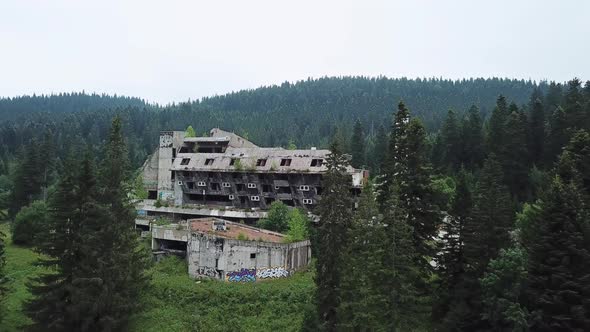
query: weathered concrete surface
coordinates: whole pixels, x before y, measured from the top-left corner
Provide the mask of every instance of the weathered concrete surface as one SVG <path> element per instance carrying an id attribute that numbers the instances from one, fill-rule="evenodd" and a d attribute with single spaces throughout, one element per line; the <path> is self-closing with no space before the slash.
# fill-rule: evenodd
<path id="1" fill-rule="evenodd" d="M 310 256 L 310 241 L 304 241 L 290 244 L 286 243 L 273 243 L 228 239 L 201 233 L 193 233 L 188 243 L 187 252 L 189 275 L 196 278 L 204 277 L 213 278 L 229 281 L 253 281 L 263 279 L 285 277 L 309 264 Z M 248 277 L 241 278 L 240 275 L 244 274 L 246 269 L 246 276 L 252 271 L 256 272 L 254 278 Z"/>

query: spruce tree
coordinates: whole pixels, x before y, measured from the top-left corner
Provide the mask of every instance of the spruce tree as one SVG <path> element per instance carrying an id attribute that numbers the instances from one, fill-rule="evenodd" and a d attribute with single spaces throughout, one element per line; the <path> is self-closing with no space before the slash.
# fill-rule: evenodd
<path id="1" fill-rule="evenodd" d="M 538 228 L 538 237 L 530 253 L 528 296 L 528 304 L 532 319 L 531 330 L 540 331 L 586 331 L 590 329 L 590 287 L 590 264 L 590 230 L 588 224 L 589 214 L 579 189 L 573 182 L 565 183 L 557 175 L 543 200 L 543 206 Z"/>
<path id="2" fill-rule="evenodd" d="M 330 147 L 331 152 L 327 159 L 327 170 L 322 179 L 324 193 L 318 208 L 320 219 L 317 236 L 318 240 L 316 244 L 317 250 L 317 257 L 315 281 L 317 286 L 317 296 L 318 315 L 321 326 L 319 328 L 326 331 L 335 331 L 338 323 L 337 311 L 340 301 L 340 291 L 343 268 L 342 256 L 347 245 L 347 233 L 349 228 L 352 211 L 352 202 L 349 194 L 350 178 L 346 171 L 347 161 L 342 152 L 338 141 L 334 141 Z"/>
<path id="3" fill-rule="evenodd" d="M 463 249 L 464 237 L 464 228 L 467 221 L 470 216 L 473 205 L 471 190 L 466 171 L 463 168 L 458 175 L 456 189 L 450 209 L 441 226 L 441 230 L 443 234 L 441 241 L 441 249 L 437 257 L 437 270 L 439 278 L 436 303 L 433 308 L 433 316 L 435 321 L 439 321 L 449 311 L 451 303 L 456 301 L 455 297 L 458 292 L 457 288 L 465 271 L 465 266 Z"/>
<path id="4" fill-rule="evenodd" d="M 553 113 L 551 117 L 548 138 L 548 152 L 546 155 L 546 159 L 548 164 L 552 164 L 558 157 L 561 153 L 563 148 L 567 143 L 569 139 L 568 128 L 567 120 L 565 111 L 561 107 L 557 107 Z"/>
<path id="5" fill-rule="evenodd" d="M 351 166 L 357 168 L 361 168 L 366 164 L 365 143 L 365 136 L 363 130 L 362 125 L 359 119 L 357 119 L 354 126 L 350 144 L 352 157 L 351 162 Z"/>
<path id="6" fill-rule="evenodd" d="M 584 130 L 579 130 L 573 134 L 572 138 L 565 148 L 557 164 L 557 171 L 561 178 L 566 181 L 576 181 L 583 194 L 586 198 L 590 198 L 590 134 Z"/>
<path id="7" fill-rule="evenodd" d="M 505 183 L 513 196 L 520 201 L 524 201 L 527 197 L 528 185 L 529 162 L 527 144 L 527 127 L 526 116 L 523 112 L 519 111 L 514 103 L 510 107 L 512 111 L 508 117 L 505 127 L 505 133 L 507 137 L 501 162 L 503 166 Z"/>
<path id="8" fill-rule="evenodd" d="M 75 330 L 75 324 L 70 314 L 72 303 L 71 289 L 74 276 L 80 255 L 79 220 L 78 210 L 77 169 L 78 165 L 74 162 L 73 157 L 69 157 L 64 163 L 65 169 L 58 182 L 56 189 L 49 202 L 49 219 L 43 236 L 39 238 L 37 249 L 42 255 L 39 261 L 40 265 L 52 268 L 52 272 L 46 273 L 34 278 L 30 288 L 33 298 L 25 305 L 25 311 L 33 322 L 30 331 L 66 331 Z"/>
<path id="9" fill-rule="evenodd" d="M 463 246 L 464 272 L 456 288 L 456 294 L 450 310 L 443 321 L 444 330 L 475 330 L 485 328 L 487 323 L 482 320 L 482 300 L 479 280 L 483 275 L 490 260 L 496 258 L 500 249 L 505 247 L 509 242 L 509 233 L 512 223 L 512 214 L 511 201 L 507 189 L 503 184 L 503 176 L 501 164 L 495 159 L 495 155 L 491 154 L 485 162 L 480 175 L 473 197 L 474 206 L 470 216 L 463 229 Z"/>
<path id="10" fill-rule="evenodd" d="M 355 212 L 348 234 L 348 244 L 345 249 L 344 259 L 347 273 L 343 274 L 341 285 L 341 302 L 338 309 L 338 330 L 382 330 L 387 326 L 388 314 L 386 307 L 389 298 L 383 290 L 383 278 L 389 266 L 384 265 L 386 236 L 384 224 L 379 214 L 372 185 L 368 183 L 363 189 L 360 198 L 358 208 Z"/>
<path id="11" fill-rule="evenodd" d="M 105 207 L 108 211 L 107 216 L 96 210 L 96 217 L 92 219 L 95 224 L 100 219 L 93 233 L 85 237 L 85 246 L 95 249 L 89 259 L 93 262 L 88 277 L 91 282 L 96 282 L 93 291 L 95 295 L 92 320 L 96 330 L 120 330 L 125 328 L 129 315 L 138 307 L 137 298 L 141 289 L 146 286 L 147 278 L 144 271 L 147 265 L 148 254 L 140 247 L 137 235 L 134 230 L 135 213 L 128 197 L 128 187 L 125 182 L 129 179 L 127 152 L 122 134 L 122 125 L 120 117 L 114 117 L 105 153 L 105 157 L 100 171 L 98 203 Z"/>
<path id="12" fill-rule="evenodd" d="M 389 139 L 388 147 L 382 167 L 383 174 L 379 186 L 379 194 L 378 198 L 382 209 L 389 196 L 389 190 L 393 183 L 396 177 L 405 176 L 407 172 L 407 168 L 405 160 L 410 153 L 407 140 L 409 121 L 410 123 L 410 113 L 402 101 L 398 105 L 398 111 L 395 113 Z"/>
<path id="13" fill-rule="evenodd" d="M 398 171 L 394 177 L 394 182 L 399 189 L 400 200 L 402 204 L 406 204 L 405 208 L 408 214 L 408 221 L 413 230 L 414 243 L 418 257 L 418 264 L 424 273 L 429 273 L 432 268 L 430 261 L 435 255 L 437 250 L 434 245 L 434 241 L 441 218 L 439 207 L 435 203 L 434 191 L 431 185 L 432 170 L 427 157 L 426 132 L 421 122 L 417 119 L 412 119 L 408 127 L 406 140 L 402 144 L 407 146 L 409 153 L 404 156 L 402 151 L 398 151 L 399 155 Z"/>
<path id="14" fill-rule="evenodd" d="M 466 116 L 463 120 L 461 142 L 463 146 L 463 154 L 462 158 L 465 168 L 472 171 L 482 166 L 485 154 L 484 147 L 484 140 L 481 116 L 479 110 L 476 106 L 471 106 Z"/>
<path id="15" fill-rule="evenodd" d="M 545 144 L 546 140 L 545 117 L 544 108 L 540 99 L 536 99 L 533 103 L 530 113 L 530 138 L 529 147 L 531 162 L 540 167 L 544 161 Z"/>
<path id="16" fill-rule="evenodd" d="M 371 161 L 373 164 L 373 170 L 376 174 L 380 174 L 382 171 L 381 167 L 382 167 L 387 150 L 387 146 L 388 140 L 385 128 L 381 123 L 377 129 L 377 133 L 375 137 L 374 149 L 373 153 L 373 157 Z"/>
<path id="17" fill-rule="evenodd" d="M 489 153 L 494 153 L 499 158 L 504 155 L 505 147 L 505 143 L 508 138 L 506 136 L 505 125 L 509 115 L 509 111 L 507 102 L 504 96 L 500 95 L 497 100 L 496 105 L 488 122 L 487 143 L 487 149 Z"/>
<path id="18" fill-rule="evenodd" d="M 564 106 L 566 117 L 566 121 L 568 128 L 579 129 L 583 129 L 586 122 L 587 115 L 585 114 L 583 104 L 583 95 L 581 89 L 581 81 L 575 77 L 574 79 L 568 82 L 568 86 L 564 98 Z"/>
<path id="19" fill-rule="evenodd" d="M 404 331 L 423 324 L 429 308 L 428 295 L 425 291 L 425 280 L 429 276 L 425 274 L 421 264 L 422 256 L 416 249 L 413 224 L 400 191 L 394 183 L 390 191 L 391 195 L 383 212 L 383 222 L 385 226 L 386 238 L 384 245 L 385 265 L 382 278 L 383 288 L 382 292 L 389 297 L 385 305 L 388 319 L 384 330 L 393 331 L 399 330 Z"/>
<path id="20" fill-rule="evenodd" d="M 461 167 L 462 161 L 462 157 L 461 153 L 462 149 L 461 134 L 461 129 L 456 114 L 453 110 L 449 110 L 441 131 L 444 149 L 444 163 L 446 168 L 452 171 L 456 171 Z"/>

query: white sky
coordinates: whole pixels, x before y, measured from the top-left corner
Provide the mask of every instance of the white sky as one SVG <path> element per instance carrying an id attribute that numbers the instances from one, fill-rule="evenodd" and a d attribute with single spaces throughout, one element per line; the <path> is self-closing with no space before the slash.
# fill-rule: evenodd
<path id="1" fill-rule="evenodd" d="M 573 78 L 590 79 L 590 1 L 581 0 L 443 1 L 399 1 L 293 0 L 188 1 L 172 0 L 151 1 L 83 0 L 0 0 L 0 96 L 81 91 L 137 96 L 160 103 L 165 103 L 312 77 L 350 75 L 463 78 L 468 77 L 502 77 L 564 81 Z"/>

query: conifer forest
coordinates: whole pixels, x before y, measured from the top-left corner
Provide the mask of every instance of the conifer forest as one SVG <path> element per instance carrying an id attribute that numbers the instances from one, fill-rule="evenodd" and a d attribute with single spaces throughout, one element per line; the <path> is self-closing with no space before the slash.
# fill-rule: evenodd
<path id="1" fill-rule="evenodd" d="M 566 82 L 486 78 L 456 80 L 345 76 L 288 82 L 162 106 L 139 98 L 81 92 L 0 98 L 0 331 L 590 331 L 590 82 L 574 78 Z M 154 262 L 148 241 L 134 230 L 135 202 L 145 197 L 140 174 L 142 165 L 157 147 L 160 131 L 185 131 L 190 126 L 190 136 L 206 136 L 211 127 L 233 132 L 260 146 L 290 149 L 329 149 L 321 200 L 313 210 L 314 219 L 299 210 L 273 203 L 267 219 L 260 220 L 255 226 L 286 234 L 291 240 L 311 240 L 311 264 L 289 278 L 238 284 L 189 278 L 185 261 L 173 256 Z M 346 167 L 368 170 L 369 175 L 354 204 L 349 191 Z"/>

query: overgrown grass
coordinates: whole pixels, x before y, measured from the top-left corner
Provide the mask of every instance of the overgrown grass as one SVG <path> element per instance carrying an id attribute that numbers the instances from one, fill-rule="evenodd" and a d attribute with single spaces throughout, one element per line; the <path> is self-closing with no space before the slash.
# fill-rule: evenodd
<path id="1" fill-rule="evenodd" d="M 299 273 L 290 278 L 254 283 L 228 283 L 216 281 L 196 281 L 187 276 L 185 263 L 179 259 L 171 257 L 155 265 L 153 269 L 152 287 L 142 295 L 143 310 L 132 318 L 131 330 L 136 331 L 295 331 L 300 329 L 304 316 L 305 305 L 310 302 L 314 287 L 311 272 Z"/>
<path id="2" fill-rule="evenodd" d="M 295 331 L 299 329 L 303 321 L 305 305 L 311 300 L 314 284 L 310 272 L 299 273 L 289 278 L 255 283 L 230 283 L 215 281 L 196 281 L 188 276 L 185 262 L 175 257 L 170 257 L 154 265 L 149 271 L 152 276 L 151 287 L 145 289 L 140 299 L 142 306 L 141 311 L 131 317 L 130 331 L 156 331 L 160 332 L 171 331 Z M 5 304 L 7 311 L 4 319 L 0 324 L 0 331 L 4 332 L 21 331 L 23 326 L 31 322 L 22 310 L 23 303 L 31 297 L 26 285 L 28 278 L 38 275 L 44 271 L 41 267 L 33 266 L 39 255 L 29 248 L 16 246 L 11 242 L 8 224 L 0 224 L 0 228 L 7 236 L 6 254 L 7 264 L 6 268 L 9 279 L 8 287 L 9 291 Z"/>
<path id="3" fill-rule="evenodd" d="M 13 244 L 10 236 L 10 228 L 8 223 L 1 223 L 0 230 L 6 235 L 5 239 L 6 243 L 5 253 L 6 261 L 6 273 L 9 281 L 7 285 L 8 293 L 4 303 L 5 310 L 5 315 L 2 322 L 0 322 L 0 331 L 22 331 L 22 326 L 30 323 L 29 318 L 24 314 L 22 309 L 23 303 L 31 297 L 26 285 L 28 278 L 36 276 L 44 272 L 44 268 L 33 265 L 40 256 L 29 248 L 18 246 Z"/>

